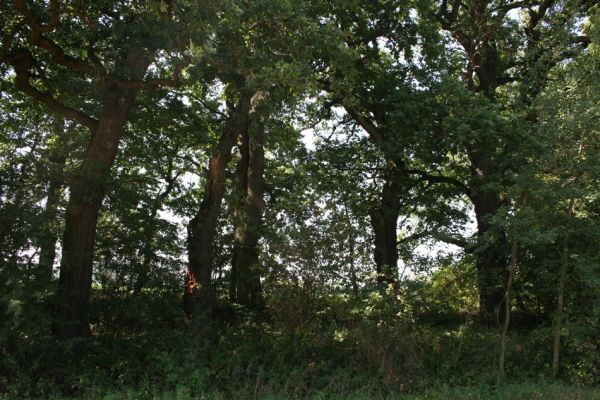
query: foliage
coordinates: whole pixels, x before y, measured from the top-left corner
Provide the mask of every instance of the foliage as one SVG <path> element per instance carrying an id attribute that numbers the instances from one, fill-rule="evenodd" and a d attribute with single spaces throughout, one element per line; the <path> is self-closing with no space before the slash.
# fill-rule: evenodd
<path id="1" fill-rule="evenodd" d="M 12 0 L 0 7 L 0 398 L 323 399 L 327 398 L 436 399 L 596 399 L 600 383 L 600 128 L 600 11 L 593 1 L 374 0 L 369 2 L 330 0 L 187 1 L 70 1 Z M 246 174 L 264 185 L 264 205 L 250 230 L 258 236 L 259 305 L 250 309 L 229 299 L 240 196 L 233 171 L 244 159 L 244 138 L 255 133 L 258 118 L 264 125 L 264 161 Z M 182 285 L 193 247 L 207 244 L 203 283 L 216 294 L 197 319 L 186 319 L 181 310 Z M 60 337 L 55 330 L 62 310 L 81 306 L 89 317 L 90 337 Z M 499 321 L 485 316 L 485 292 L 495 292 L 495 308 L 510 298 L 504 372 L 497 369 L 500 345 Z M 66 275 L 63 253 L 69 218 L 88 227 L 70 235 L 72 250 L 93 268 L 92 276 Z M 197 244 L 189 231 L 214 198 L 214 230 Z M 106 159 L 102 176 L 81 174 L 93 148 Z M 391 279 L 381 281 L 382 234 L 392 256 Z M 90 301 L 69 303 L 59 294 L 69 284 L 74 293 L 92 292 Z M 128 110 L 118 127 L 105 107 L 116 96 L 112 111 Z M 87 254 L 78 247 L 80 237 L 92 238 Z M 91 189 L 73 193 L 87 184 L 103 189 L 101 198 Z M 212 165 L 227 159 L 215 176 Z M 97 199 L 89 214 L 79 212 Z M 508 265 L 514 283 L 507 289 Z"/>

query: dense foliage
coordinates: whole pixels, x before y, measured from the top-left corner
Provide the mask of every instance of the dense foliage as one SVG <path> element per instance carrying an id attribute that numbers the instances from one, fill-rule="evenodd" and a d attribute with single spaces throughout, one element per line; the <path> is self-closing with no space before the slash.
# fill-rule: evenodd
<path id="1" fill-rule="evenodd" d="M 0 6 L 0 398 L 223 398 L 600 399 L 600 11 L 591 0 L 366 0 L 144 1 L 10 0 Z"/>

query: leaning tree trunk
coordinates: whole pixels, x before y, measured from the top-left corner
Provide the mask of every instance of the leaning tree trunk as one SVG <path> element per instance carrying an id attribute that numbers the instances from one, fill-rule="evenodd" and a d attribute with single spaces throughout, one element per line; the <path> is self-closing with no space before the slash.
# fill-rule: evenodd
<path id="1" fill-rule="evenodd" d="M 246 121 L 249 107 L 249 100 L 244 96 L 233 110 L 225 126 L 219 142 L 209 162 L 208 173 L 202 201 L 198 212 L 188 225 L 188 270 L 186 275 L 183 299 L 183 307 L 188 321 L 191 322 L 196 313 L 200 310 L 204 313 L 210 313 L 215 301 L 211 283 L 211 279 L 213 264 L 213 245 L 216 234 L 217 223 L 221 208 L 221 204 L 225 189 L 226 171 L 227 165 L 231 159 L 231 152 L 240 133 L 247 125 Z"/>
<path id="2" fill-rule="evenodd" d="M 264 126 L 254 112 L 250 114 L 249 127 L 244 136 L 240 138 L 240 158 L 237 171 L 237 183 L 236 188 L 240 196 L 236 203 L 234 241 L 230 297 L 232 301 L 254 308 L 259 308 L 262 303 L 258 243 L 260 236 L 259 230 L 261 225 L 264 206 L 264 149 L 263 145 L 264 133 Z"/>
<path id="3" fill-rule="evenodd" d="M 117 154 L 118 146 L 124 130 L 124 125 L 132 107 L 135 96 L 135 90 L 123 91 L 115 83 L 107 82 L 102 86 L 103 110 L 79 170 L 73 175 L 70 186 L 70 196 L 65 215 L 65 227 L 57 297 L 58 303 L 54 326 L 54 334 L 60 338 L 84 337 L 90 334 L 88 318 L 89 301 L 91 292 L 93 259 L 94 247 L 99 210 L 105 195 L 109 172 Z"/>
<path id="4" fill-rule="evenodd" d="M 401 206 L 400 201 L 406 177 L 404 171 L 400 170 L 398 166 L 392 164 L 389 168 L 386 174 L 379 205 L 375 209 L 371 210 L 371 221 L 375 237 L 374 258 L 376 266 L 377 278 L 378 283 L 395 285 L 397 280 L 397 266 L 399 257 L 397 239 L 397 223 Z"/>

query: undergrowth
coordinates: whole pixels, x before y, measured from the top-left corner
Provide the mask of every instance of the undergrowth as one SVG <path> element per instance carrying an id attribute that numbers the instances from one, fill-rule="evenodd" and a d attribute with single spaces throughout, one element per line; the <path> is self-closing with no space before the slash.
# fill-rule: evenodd
<path id="1" fill-rule="evenodd" d="M 413 304 L 403 303 L 393 296 L 375 291 L 357 297 L 341 294 L 308 296 L 300 291 L 289 290 L 285 295 L 271 298 L 262 312 L 257 313 L 229 305 L 219 306 L 210 320 L 187 326 L 182 318 L 176 294 L 145 293 L 138 297 L 106 297 L 96 292 L 93 304 L 94 338 L 84 340 L 59 343 L 52 340 L 44 315 L 34 315 L 10 326 L 6 325 L 0 364 L 0 399 L 26 398 L 85 399 L 381 399 L 600 399 L 600 392 L 592 387 L 599 382 L 592 369 L 576 367 L 583 361 L 567 351 L 562 383 L 550 382 L 549 371 L 551 330 L 545 326 L 535 329 L 512 329 L 509 339 L 506 377 L 500 382 L 497 375 L 498 329 L 478 325 L 468 314 L 456 315 L 448 320 L 423 320 Z"/>

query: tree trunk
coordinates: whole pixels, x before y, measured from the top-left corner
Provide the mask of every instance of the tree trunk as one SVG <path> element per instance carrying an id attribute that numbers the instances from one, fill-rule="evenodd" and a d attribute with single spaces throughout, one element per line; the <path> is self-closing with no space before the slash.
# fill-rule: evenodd
<path id="1" fill-rule="evenodd" d="M 258 244 L 264 206 L 264 184 L 263 180 L 264 176 L 264 126 L 255 112 L 251 112 L 249 120 L 249 129 L 242 133 L 246 134 L 240 138 L 240 159 L 238 164 L 236 188 L 240 197 L 236 203 L 233 258 L 232 263 L 231 300 L 253 308 L 259 308 L 262 303 Z"/>
<path id="2" fill-rule="evenodd" d="M 479 311 L 481 320 L 488 324 L 497 324 L 504 319 L 503 303 L 505 292 L 505 287 L 508 277 L 508 256 L 510 249 L 505 233 L 501 228 L 495 226 L 491 220 L 499 211 L 504 202 L 490 180 L 493 173 L 493 168 L 491 157 L 478 153 L 487 147 L 483 144 L 479 144 L 477 151 L 470 149 L 469 154 L 474 181 L 471 199 L 473 204 L 477 223 L 477 235 L 479 240 L 478 247 L 474 251 L 479 293 Z"/>
<path id="3" fill-rule="evenodd" d="M 48 186 L 46 198 L 46 204 L 42 214 L 41 231 L 39 237 L 40 256 L 39 257 L 37 278 L 40 284 L 45 285 L 51 281 L 53 272 L 53 267 L 56 256 L 56 244 L 58 237 L 56 230 L 57 226 L 57 214 L 60 201 L 62 187 L 64 183 L 64 172 L 66 160 L 66 151 L 63 146 L 65 141 L 59 141 L 58 146 L 52 149 L 48 159 L 49 163 L 47 168 L 48 174 Z M 63 118 L 57 118 L 54 125 L 55 136 L 63 137 L 65 126 Z"/>
<path id="4" fill-rule="evenodd" d="M 489 203 L 482 201 L 475 196 L 475 210 L 478 227 L 477 234 L 481 242 L 475 252 L 475 264 L 478 278 L 479 300 L 479 311 L 482 321 L 492 324 L 496 324 L 503 319 L 503 302 L 508 273 L 507 254 L 509 253 L 504 232 L 495 230 L 488 221 L 500 208 L 497 202 Z M 488 211 L 481 211 L 482 208 L 488 208 Z"/>
<path id="5" fill-rule="evenodd" d="M 69 201 L 66 209 L 61 266 L 57 296 L 58 305 L 54 328 L 55 335 L 60 338 L 84 337 L 89 335 L 88 310 L 91 291 L 94 247 L 98 215 L 106 190 L 106 185 L 110 169 L 116 157 L 120 140 L 135 97 L 135 91 L 123 91 L 115 84 L 107 81 L 102 84 L 103 110 L 96 129 L 92 134 L 91 142 L 84 156 L 82 164 L 71 180 Z"/>
<path id="6" fill-rule="evenodd" d="M 236 168 L 233 198 L 233 215 L 234 221 L 233 250 L 231 266 L 230 283 L 229 297 L 232 302 L 238 302 L 238 290 L 239 282 L 245 260 L 242 259 L 245 254 L 239 254 L 246 240 L 245 236 L 246 232 L 245 225 L 248 224 L 245 207 L 246 198 L 248 191 L 249 142 L 248 127 L 246 127 L 238 138 L 237 146 L 239 153 L 239 157 Z"/>
<path id="7" fill-rule="evenodd" d="M 511 245 L 511 251 L 510 264 L 506 286 L 506 290 L 504 300 L 503 327 L 502 327 L 500 347 L 499 362 L 499 378 L 504 378 L 505 374 L 506 341 L 508 331 L 511 320 L 512 300 L 513 285 L 517 266 L 517 261 L 518 243 L 516 237 L 513 237 Z M 527 205 L 528 193 L 526 190 L 523 196 L 522 207 L 523 208 Z"/>
<path id="8" fill-rule="evenodd" d="M 499 361 L 499 372 L 498 376 L 502 379 L 505 375 L 506 340 L 511 318 L 512 288 L 516 269 L 518 245 L 516 239 L 513 239 L 511 247 L 511 262 L 507 281 L 506 290 L 504 301 L 504 317 L 501 335 Z"/>
<path id="9" fill-rule="evenodd" d="M 386 174 L 383 188 L 381 194 L 381 200 L 379 206 L 371 211 L 371 221 L 375 237 L 374 259 L 376 264 L 377 282 L 381 284 L 390 284 L 395 285 L 397 281 L 397 267 L 399 256 L 397 246 L 397 222 L 401 208 L 400 199 L 404 185 L 405 180 L 405 176 L 404 172 L 398 169 L 396 165 L 391 165 Z"/>
<path id="10" fill-rule="evenodd" d="M 61 193 L 61 189 L 64 183 L 63 175 L 66 161 L 66 157 L 59 148 L 53 152 L 49 159 L 51 164 L 49 168 L 50 172 L 47 194 L 46 204 L 43 212 L 42 231 L 40 237 L 40 253 L 38 267 L 38 276 L 41 283 L 47 283 L 51 281 L 53 272 L 53 267 L 56 255 L 56 244 L 58 236 L 56 231 L 58 208 L 60 201 Z"/>
<path id="11" fill-rule="evenodd" d="M 552 369 L 554 378 L 558 377 L 560 370 L 560 355 L 561 339 L 564 317 L 565 289 L 567 276 L 569 253 L 569 228 L 568 225 L 563 237 L 562 255 L 562 259 L 559 276 L 559 282 L 557 296 L 557 305 L 554 330 L 553 351 Z M 570 222 L 572 217 L 575 203 L 575 198 L 571 198 L 569 204 L 567 216 L 567 222 Z"/>
<path id="12" fill-rule="evenodd" d="M 344 215 L 346 219 L 346 223 L 348 226 L 348 234 L 347 239 L 348 245 L 350 269 L 350 287 L 352 288 L 352 292 L 354 296 L 358 296 L 359 290 L 357 278 L 356 274 L 355 255 L 355 238 L 353 233 L 352 224 L 352 220 L 349 213 L 348 206 L 345 198 L 344 205 Z"/>
<path id="13" fill-rule="evenodd" d="M 198 212 L 188 225 L 188 270 L 186 275 L 183 299 L 183 308 L 189 323 L 200 309 L 204 313 L 210 313 L 215 301 L 211 284 L 211 278 L 213 263 L 213 244 L 216 234 L 217 222 L 225 189 L 226 171 L 227 165 L 231 159 L 231 151 L 240 133 L 247 125 L 246 121 L 249 107 L 249 101 L 248 97 L 243 97 L 233 110 L 225 126 L 219 142 L 209 162 L 207 178 L 202 201 Z"/>

